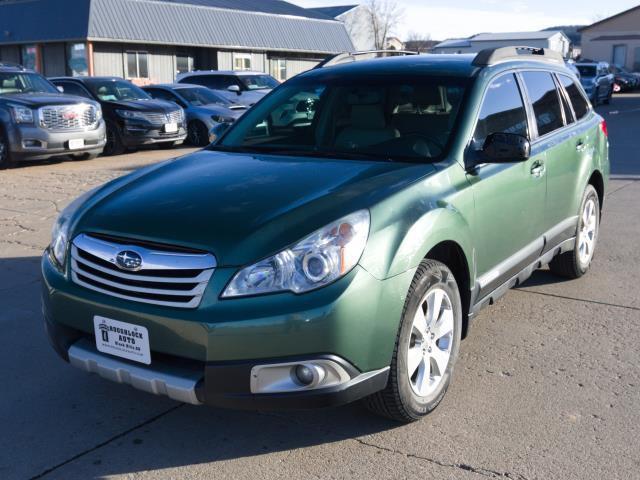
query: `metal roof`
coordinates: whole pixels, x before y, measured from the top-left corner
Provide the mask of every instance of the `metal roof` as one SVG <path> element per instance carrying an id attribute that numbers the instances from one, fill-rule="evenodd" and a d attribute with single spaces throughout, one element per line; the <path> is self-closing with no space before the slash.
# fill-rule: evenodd
<path id="1" fill-rule="evenodd" d="M 470 38 L 471 42 L 482 41 L 500 41 L 523 40 L 542 40 L 550 38 L 559 33 L 565 34 L 559 31 L 535 31 L 533 32 L 517 32 L 495 33 L 484 33 L 478 34 Z"/>
<path id="2" fill-rule="evenodd" d="M 278 51 L 293 51 L 328 54 L 354 50 L 351 40 L 342 23 L 279 0 L 55 0 L 34 0 L 26 2 L 0 2 L 0 44 L 87 39 L 97 41 L 148 43 L 227 48 L 241 48 Z"/>
<path id="3" fill-rule="evenodd" d="M 439 43 L 432 48 L 449 48 L 468 47 L 472 46 L 469 39 L 450 39 Z"/>
<path id="4" fill-rule="evenodd" d="M 359 6 L 360 5 L 354 4 L 356 5 L 333 6 L 327 7 L 323 7 L 309 8 L 308 10 L 324 16 L 332 18 L 336 18 L 341 15 Z"/>

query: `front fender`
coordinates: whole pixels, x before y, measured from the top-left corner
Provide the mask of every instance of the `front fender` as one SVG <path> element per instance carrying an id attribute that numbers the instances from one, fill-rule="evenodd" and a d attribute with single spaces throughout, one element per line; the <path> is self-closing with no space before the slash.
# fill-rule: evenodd
<path id="1" fill-rule="evenodd" d="M 473 212 L 473 197 L 464 176 L 459 177 L 460 182 L 444 171 L 404 193 L 377 206 L 372 209 L 372 226 L 369 242 L 360 264 L 376 278 L 383 279 L 392 277 L 417 267 L 431 249 L 445 241 L 454 242 L 460 247 L 465 256 L 470 279 L 475 279 L 474 262 L 474 254 L 470 223 L 462 212 Z M 448 183 L 453 180 L 455 187 L 440 191 L 437 186 L 447 184 L 436 179 L 438 175 L 446 175 Z M 430 195 L 426 198 L 422 193 L 430 190 Z"/>

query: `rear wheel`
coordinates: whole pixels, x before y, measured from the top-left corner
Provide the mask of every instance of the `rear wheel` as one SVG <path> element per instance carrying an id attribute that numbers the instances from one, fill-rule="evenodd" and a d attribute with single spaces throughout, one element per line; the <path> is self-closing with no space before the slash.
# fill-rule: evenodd
<path id="1" fill-rule="evenodd" d="M 388 383 L 385 389 L 364 399 L 365 406 L 374 412 L 401 422 L 411 422 L 421 418 L 436 408 L 444 396 L 449 385 L 461 338 L 462 316 L 461 300 L 457 284 L 452 273 L 446 265 L 433 260 L 423 260 L 414 277 L 405 305 L 392 360 Z"/>
<path id="2" fill-rule="evenodd" d="M 556 274 L 565 277 L 574 279 L 582 276 L 589 270 L 595 250 L 599 231 L 600 217 L 600 204 L 598 195 L 595 189 L 592 185 L 588 185 L 584 193 L 578 220 L 574 249 L 559 255 L 554 258 L 549 265 L 551 271 Z"/>
<path id="3" fill-rule="evenodd" d="M 205 146 L 209 144 L 209 133 L 207 128 L 205 124 L 199 121 L 191 121 L 188 126 L 188 132 L 187 137 L 188 143 L 194 146 Z"/>

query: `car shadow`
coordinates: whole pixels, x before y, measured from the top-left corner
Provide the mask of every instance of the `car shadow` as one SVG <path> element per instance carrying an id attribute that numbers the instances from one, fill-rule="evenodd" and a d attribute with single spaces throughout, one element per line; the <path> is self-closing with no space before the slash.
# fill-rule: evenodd
<path id="1" fill-rule="evenodd" d="M 116 384 L 73 368 L 58 357 L 49 346 L 44 332 L 40 302 L 41 283 L 39 277 L 40 257 L 0 258 L 0 326 L 4 348 L 0 350 L 0 383 L 15 386 L 5 392 L 0 400 L 0 417 L 4 426 L 0 431 L 0 446 L 4 459 L 0 459 L 2 478 L 28 478 L 55 471 L 62 478 L 89 478 L 171 468 L 258 456 L 268 453 L 288 452 L 305 447 L 325 444 L 397 428 L 400 424 L 372 415 L 358 403 L 338 408 L 307 411 L 238 411 L 178 404 L 165 398 L 138 391 L 126 385 Z M 16 458 L 29 458 L 29 462 L 17 462 Z M 29 381 L 16 383 L 16 378 Z"/>

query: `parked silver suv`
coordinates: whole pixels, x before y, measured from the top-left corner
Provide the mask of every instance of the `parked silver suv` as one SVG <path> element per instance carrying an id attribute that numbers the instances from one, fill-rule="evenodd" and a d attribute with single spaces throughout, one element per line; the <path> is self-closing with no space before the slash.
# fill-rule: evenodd
<path id="1" fill-rule="evenodd" d="M 101 153 L 106 141 L 105 128 L 100 105 L 96 102 L 78 97 L 63 94 L 41 75 L 17 65 L 0 63 L 0 168 L 5 168 L 14 162 L 25 160 L 43 160 L 53 157 L 69 155 L 79 159 L 93 158 Z"/>

